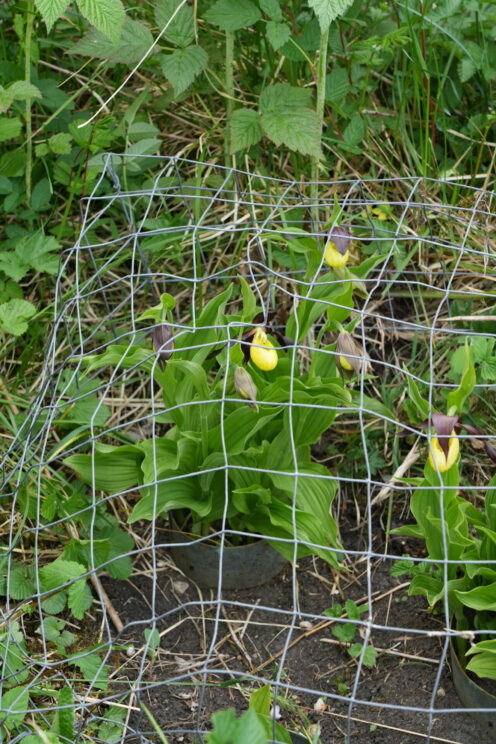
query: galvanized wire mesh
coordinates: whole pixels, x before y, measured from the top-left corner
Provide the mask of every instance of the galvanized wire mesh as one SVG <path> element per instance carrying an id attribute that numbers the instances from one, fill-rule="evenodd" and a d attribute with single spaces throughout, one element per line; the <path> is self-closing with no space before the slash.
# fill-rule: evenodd
<path id="1" fill-rule="evenodd" d="M 3 456 L 3 510 L 9 516 L 6 599 L 2 612 L 5 643 L 23 658 L 28 675 L 16 670 L 30 694 L 28 712 L 49 719 L 41 690 L 74 684 L 74 660 L 56 654 L 44 630 L 40 568 L 45 564 L 51 536 L 73 531 L 74 520 L 84 515 L 89 522 L 90 568 L 97 603 L 79 631 L 96 635 L 81 653 L 97 648 L 101 662 L 111 670 L 110 683 L 102 690 L 97 680 L 76 678 L 77 697 L 69 705 L 75 712 L 76 740 L 153 741 L 156 735 L 142 704 L 149 708 L 170 742 L 191 741 L 208 731 L 211 711 L 234 703 L 242 711 L 242 696 L 232 697 L 235 682 L 253 687 L 268 681 L 275 696 L 293 698 L 323 725 L 322 741 L 371 741 L 375 726 L 385 741 L 472 741 L 473 727 L 462 705 L 442 705 L 453 626 L 445 596 L 444 615 L 436 625 L 413 609 L 412 623 L 399 625 L 389 620 L 391 601 L 401 581 L 390 576 L 390 568 L 402 555 L 381 539 L 385 505 L 407 504 L 413 485 L 394 472 L 391 459 L 379 469 L 371 462 L 369 428 L 380 420 L 388 448 L 397 455 L 405 429 L 418 437 L 417 458 L 426 457 L 428 433 L 411 425 L 397 411 L 392 418 L 371 409 L 370 400 L 391 386 L 404 388 L 412 375 L 433 407 L 437 393 L 457 387 L 439 368 L 439 349 L 448 355 L 467 337 L 493 338 L 495 263 L 491 240 L 496 219 L 492 193 L 454 183 L 422 179 L 345 180 L 319 184 L 319 203 L 312 203 L 308 185 L 175 158 L 159 160 L 109 155 L 92 195 L 82 202 L 82 224 L 79 242 L 63 254 L 57 282 L 55 315 L 37 395 L 28 418 Z M 301 237 L 302 228 L 324 246 L 335 204 L 341 206 L 343 223 L 362 237 L 355 253 L 383 257 L 364 280 L 366 295 L 354 305 L 355 334 L 373 365 L 373 381 L 362 371 L 355 383 L 356 405 L 340 408 L 361 436 L 359 476 L 330 465 L 328 478 L 340 485 L 336 511 L 340 522 L 352 494 L 361 493 L 356 530 L 348 530 L 343 561 L 359 576 L 368 612 L 358 620 L 360 649 L 347 690 L 329 684 L 339 670 L 310 678 L 303 674 L 309 638 L 328 632 L 321 612 L 335 601 L 344 578 L 311 559 L 296 561 L 274 585 L 274 602 L 261 600 L 272 595 L 226 591 L 221 580 L 212 592 L 194 588 L 169 561 L 170 546 L 182 547 L 165 521 L 154 520 L 138 529 L 135 548 L 126 554 L 135 562 L 131 582 L 106 582 L 105 569 L 116 557 L 102 561 L 93 542 L 102 505 L 122 518 L 135 489 L 109 495 L 89 486 L 78 509 L 54 520 L 41 510 L 46 487 L 56 484 L 67 455 L 94 450 L 100 442 L 159 436 L 161 409 L 153 374 L 118 366 L 86 374 L 86 359 L 117 343 L 131 350 L 148 344 L 153 365 L 159 364 L 149 339 L 152 325 L 136 321 L 166 291 L 181 299 L 173 333 L 196 326 L 203 299 L 217 294 L 240 273 L 255 291 L 266 316 L 277 306 L 297 307 L 327 269 L 323 260 L 309 283 L 297 255 L 293 262 L 271 243 L 271 236 Z M 429 669 L 417 698 L 400 699 L 401 674 L 387 695 L 379 682 L 418 659 Z M 32 554 L 37 590 L 17 601 L 8 596 L 9 565 Z M 96 395 L 87 425 L 61 441 L 54 425 Z M 225 510 L 216 533 L 223 565 L 226 541 L 234 535 L 227 522 L 229 454 L 224 441 Z M 8 631 L 14 621 L 40 630 L 38 647 L 30 655 Z M 364 655 L 370 642 L 380 638 L 376 693 L 365 683 Z M 161 165 L 148 188 L 133 188 L 135 172 Z M 116 707 L 126 713 L 109 739 L 101 726 Z M 273 627 L 275 643 L 269 650 L 256 645 L 258 628 Z M 460 738 L 443 737 L 445 717 L 459 715 Z M 474 392 L 491 408 L 496 384 L 478 384 Z M 34 730 L 26 717 L 16 730 L 9 729 L 12 741 L 19 741 Z M 224 405 L 234 397 L 225 377 L 219 404 L 222 425 Z M 314 351 L 308 338 L 290 351 L 294 358 Z M 23 520 L 26 490 L 37 507 Z M 161 644 L 157 650 L 143 630 L 160 632 Z M 225 340 L 236 337 L 240 324 L 222 328 Z M 423 379 L 415 374 L 419 357 L 428 361 Z M 180 721 L 173 706 L 179 698 L 187 706 Z M 127 617 L 126 601 L 142 606 Z M 403 638 L 420 641 L 411 653 Z M 320 644 L 323 665 L 330 645 Z M 318 593 L 319 612 L 308 599 Z M 13 701 L 2 716 L 20 709 Z M 329 283 L 348 282 L 329 273 Z M 473 484 L 471 493 L 485 490 L 485 485 Z M 314 712 L 311 707 L 319 697 L 325 701 Z M 297 465 L 289 474 L 298 482 Z M 292 539 L 295 559 L 299 538 Z"/>

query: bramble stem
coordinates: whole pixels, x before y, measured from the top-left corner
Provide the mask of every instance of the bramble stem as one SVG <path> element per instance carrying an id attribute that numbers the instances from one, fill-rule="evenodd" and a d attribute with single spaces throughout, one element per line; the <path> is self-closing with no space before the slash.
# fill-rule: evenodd
<path id="1" fill-rule="evenodd" d="M 32 172 L 32 126 L 31 103 L 32 98 L 28 97 L 25 104 L 26 151 L 26 166 L 25 177 L 26 199 L 29 208 L 31 204 L 31 194 L 32 190 L 31 186 Z M 34 22 L 34 15 L 33 0 L 28 0 L 25 37 L 25 82 L 31 83 L 31 45 Z"/>
<path id="2" fill-rule="evenodd" d="M 319 122 L 320 144 L 321 142 L 324 118 L 326 79 L 327 55 L 329 32 L 329 27 L 321 31 L 317 75 L 317 90 L 316 111 Z M 319 217 L 317 204 L 319 191 L 318 186 L 318 167 L 320 158 L 314 155 L 311 160 L 311 179 L 310 194 L 312 205 L 312 218 L 316 228 Z"/>

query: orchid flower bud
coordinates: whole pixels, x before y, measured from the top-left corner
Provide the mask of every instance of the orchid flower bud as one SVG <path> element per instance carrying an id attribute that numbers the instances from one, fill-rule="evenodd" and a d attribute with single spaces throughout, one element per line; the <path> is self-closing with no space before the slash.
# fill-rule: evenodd
<path id="1" fill-rule="evenodd" d="M 362 366 L 363 351 L 361 347 L 348 332 L 341 332 L 338 337 L 336 345 L 337 362 L 340 369 L 347 374 L 360 374 Z"/>
<path id="2" fill-rule="evenodd" d="M 253 380 L 249 372 L 242 367 L 236 367 L 234 374 L 234 386 L 236 391 L 240 397 L 250 402 L 249 405 L 255 404 L 253 407 L 257 408 L 256 403 L 257 389 Z"/>
<path id="3" fill-rule="evenodd" d="M 429 463 L 433 469 L 443 473 L 449 470 L 455 463 L 459 455 L 460 450 L 459 439 L 456 435 L 455 426 L 459 420 L 459 416 L 448 416 L 443 414 L 435 413 L 432 416 L 432 422 L 436 435 L 430 439 Z"/>
<path id="4" fill-rule="evenodd" d="M 257 328 L 253 338 L 253 344 L 250 348 L 250 357 L 253 363 L 260 369 L 264 371 L 269 371 L 274 369 L 278 363 L 278 355 L 273 345 L 268 339 L 266 334 L 262 328 Z"/>
<path id="5" fill-rule="evenodd" d="M 351 242 L 351 235 L 349 230 L 343 226 L 335 226 L 329 232 L 325 249 L 324 260 L 330 267 L 335 268 L 343 267 L 347 262 L 349 258 L 349 250 Z"/>
<path id="6" fill-rule="evenodd" d="M 158 354 L 160 362 L 167 362 L 171 355 L 173 350 L 172 331 L 169 325 L 164 323 L 155 327 L 152 334 L 153 345 Z"/>

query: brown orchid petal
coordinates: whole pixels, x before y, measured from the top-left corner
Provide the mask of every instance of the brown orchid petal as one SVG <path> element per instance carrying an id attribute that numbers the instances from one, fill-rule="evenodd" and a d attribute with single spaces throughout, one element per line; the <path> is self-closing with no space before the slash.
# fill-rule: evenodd
<path id="1" fill-rule="evenodd" d="M 431 416 L 432 425 L 436 432 L 439 443 L 447 460 L 449 451 L 449 442 L 452 433 L 459 421 L 459 416 L 450 416 L 438 413 L 433 413 Z"/>
<path id="2" fill-rule="evenodd" d="M 344 256 L 349 251 L 352 236 L 349 230 L 345 226 L 339 225 L 341 226 L 334 226 L 329 232 L 327 236 L 327 242 L 332 242 L 340 255 Z"/>
<path id="3" fill-rule="evenodd" d="M 153 345 L 158 354 L 159 360 L 162 362 L 167 362 L 171 355 L 174 347 L 172 336 L 172 331 L 169 325 L 165 323 L 155 327 L 152 333 L 152 337 Z"/>

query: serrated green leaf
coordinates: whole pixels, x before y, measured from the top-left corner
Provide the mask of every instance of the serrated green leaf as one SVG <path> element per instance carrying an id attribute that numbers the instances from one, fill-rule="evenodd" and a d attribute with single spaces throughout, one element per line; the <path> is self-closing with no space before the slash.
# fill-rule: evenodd
<path id="1" fill-rule="evenodd" d="M 40 568 L 39 573 L 43 588 L 43 591 L 55 590 L 72 580 L 76 579 L 86 572 L 86 568 L 82 564 L 60 558 L 57 558 L 55 561 Z"/>
<path id="2" fill-rule="evenodd" d="M 35 0 L 35 4 L 45 23 L 49 32 L 55 22 L 64 12 L 70 3 L 66 0 Z"/>
<path id="3" fill-rule="evenodd" d="M 186 4 L 181 7 L 167 27 L 162 37 L 175 45 L 184 48 L 193 43 L 195 39 L 194 26 L 194 17 L 192 7 Z M 154 9 L 155 19 L 158 26 L 161 30 L 167 25 L 179 4 L 179 0 L 157 0 Z"/>
<path id="4" fill-rule="evenodd" d="M 68 741 L 74 741 L 74 708 L 72 707 L 74 702 L 74 695 L 73 690 L 69 687 L 63 687 L 59 692 L 57 702 L 58 706 L 62 706 L 56 712 L 53 726 L 54 732 Z"/>
<path id="5" fill-rule="evenodd" d="M 28 712 L 29 706 L 29 687 L 26 685 L 13 688 L 5 692 L 2 696 L 0 705 L 3 710 L 9 711 L 4 719 L 5 713 L 2 714 L 2 726 L 9 730 L 15 725 L 19 725 L 24 719 Z"/>
<path id="6" fill-rule="evenodd" d="M 20 335 L 26 331 L 28 326 L 28 321 L 36 312 L 36 308 L 31 303 L 21 299 L 13 299 L 6 303 L 0 304 L 0 328 L 3 330 L 16 336 Z"/>
<path id="7" fill-rule="evenodd" d="M 31 197 L 31 207 L 36 211 L 42 211 L 49 206 L 52 195 L 51 183 L 48 178 L 42 178 L 36 184 L 33 189 Z"/>
<path id="8" fill-rule="evenodd" d="M 272 21 L 268 21 L 266 30 L 268 39 L 273 48 L 276 50 L 280 49 L 288 40 L 291 34 L 291 28 L 285 23 Z"/>
<path id="9" fill-rule="evenodd" d="M 46 236 L 41 229 L 32 235 L 22 238 L 18 243 L 15 250 L 16 255 L 21 263 L 41 273 L 48 273 L 53 275 L 57 273 L 59 260 L 58 255 L 60 245 L 56 239 L 52 236 Z"/>
<path id="10" fill-rule="evenodd" d="M 355 114 L 351 117 L 350 121 L 343 132 L 344 139 L 347 144 L 355 146 L 359 144 L 364 138 L 366 130 L 364 121 L 360 114 Z"/>
<path id="11" fill-rule="evenodd" d="M 87 584 L 86 580 L 80 580 L 71 585 L 68 590 L 68 598 L 67 603 L 69 608 L 76 619 L 82 620 L 85 612 L 93 604 L 93 596 Z"/>
<path id="12" fill-rule="evenodd" d="M 334 20 L 342 15 L 352 4 L 354 0 L 308 0 L 308 4 L 314 11 L 319 21 L 320 26 L 322 30 L 326 30 Z"/>
<path id="13" fill-rule="evenodd" d="M 7 141 L 7 140 L 16 138 L 20 136 L 22 129 L 22 125 L 20 117 L 14 117 L 0 116 L 0 142 Z"/>
<path id="14" fill-rule="evenodd" d="M 132 65 L 139 61 L 146 53 L 153 43 L 153 38 L 151 33 L 145 25 L 129 18 L 125 18 L 121 33 L 118 39 L 114 41 L 107 38 L 101 31 L 94 29 L 89 32 L 68 49 L 69 54 L 94 57 L 105 60 L 110 64 L 123 64 Z"/>
<path id="15" fill-rule="evenodd" d="M 81 13 L 89 22 L 92 25 L 105 36 L 114 42 L 118 41 L 122 30 L 125 17 L 125 10 L 120 0 L 77 0 L 78 7 Z"/>
<path id="16" fill-rule="evenodd" d="M 457 66 L 459 78 L 461 83 L 465 83 L 474 75 L 477 70 L 477 67 L 474 61 L 469 57 L 463 57 L 460 61 Z"/>
<path id="17" fill-rule="evenodd" d="M 278 22 L 282 20 L 283 16 L 279 1 L 280 0 L 260 0 L 260 7 L 262 11 L 274 21 Z"/>
<path id="18" fill-rule="evenodd" d="M 49 138 L 48 143 L 49 149 L 55 154 L 61 155 L 66 154 L 70 154 L 71 150 L 72 137 L 69 133 L 65 132 L 61 132 L 53 135 Z"/>
<path id="19" fill-rule="evenodd" d="M 254 25 L 262 16 L 256 5 L 250 0 L 217 0 L 211 8 L 207 10 L 204 16 L 207 21 L 219 27 L 225 31 L 234 31 Z"/>
<path id="20" fill-rule="evenodd" d="M 32 98 L 41 98 L 42 96 L 41 92 L 38 87 L 25 80 L 19 80 L 14 82 L 9 86 L 8 91 L 12 95 L 14 100 L 18 100 L 23 101 Z"/>
<path id="21" fill-rule="evenodd" d="M 80 671 L 85 681 L 89 682 L 95 689 L 107 689 L 108 683 L 108 678 L 109 670 L 107 665 L 102 663 L 101 659 L 97 653 L 89 653 L 91 654 L 69 657 L 66 662 L 72 666 L 76 666 Z"/>
<path id="22" fill-rule="evenodd" d="M 284 144 L 292 150 L 318 157 L 320 153 L 320 124 L 317 114 L 309 106 L 311 99 L 311 93 L 306 89 L 293 87 L 285 83 L 277 83 L 265 89 L 260 98 L 261 122 L 265 134 L 277 145 Z"/>
<path id="23" fill-rule="evenodd" d="M 342 102 L 351 88 L 347 70 L 342 67 L 335 66 L 331 72 L 326 78 L 326 92 L 325 96 L 327 101 L 338 104 Z"/>
<path id="24" fill-rule="evenodd" d="M 206 67 L 208 63 L 208 55 L 202 47 L 196 45 L 192 45 L 185 48 L 179 49 L 169 55 L 163 55 L 161 59 L 161 64 L 164 75 L 173 87 L 177 96 L 185 91 L 194 80 Z"/>
<path id="25" fill-rule="evenodd" d="M 263 135 L 259 113 L 252 109 L 236 109 L 233 113 L 230 119 L 229 133 L 230 135 L 230 149 L 231 153 L 247 148 L 259 142 Z"/>

